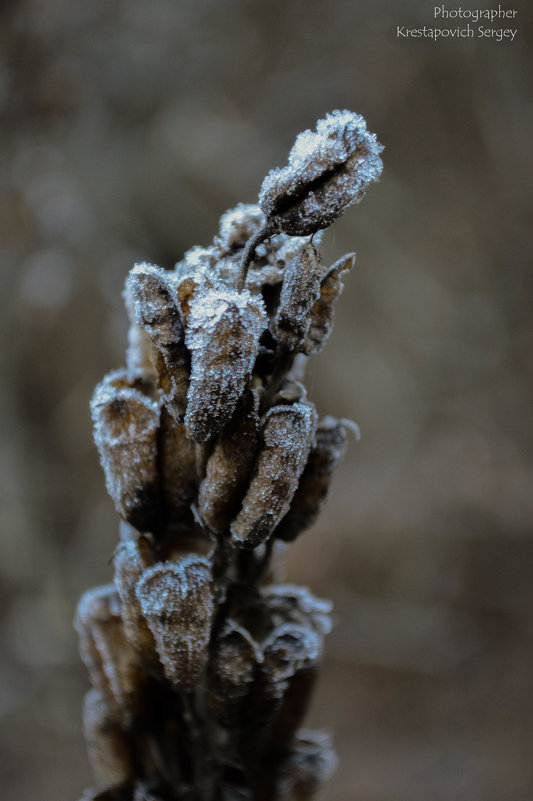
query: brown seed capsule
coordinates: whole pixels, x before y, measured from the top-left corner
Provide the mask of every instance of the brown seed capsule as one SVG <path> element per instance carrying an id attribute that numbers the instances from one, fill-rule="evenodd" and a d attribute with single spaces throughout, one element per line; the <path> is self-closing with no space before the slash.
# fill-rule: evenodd
<path id="1" fill-rule="evenodd" d="M 95 390 L 91 403 L 95 442 L 98 448 L 108 490 L 120 515 L 140 531 L 148 531 L 158 524 L 160 512 L 157 460 L 157 439 L 160 414 L 159 401 L 152 398 L 146 391 L 149 385 L 146 378 L 146 387 L 142 386 L 145 374 L 124 370 L 118 370 L 107 375 Z"/>
<path id="2" fill-rule="evenodd" d="M 345 425 L 341 422 L 332 417 L 326 417 L 317 426 L 314 444 L 309 454 L 308 460 L 300 479 L 289 510 L 275 531 L 275 536 L 288 542 L 294 540 L 298 534 L 311 526 L 315 521 L 328 491 L 332 474 L 344 456 L 347 447 L 348 435 Z"/>
<path id="3" fill-rule="evenodd" d="M 274 629 L 262 644 L 263 661 L 247 705 L 248 711 L 247 724 L 243 745 L 247 759 L 253 760 L 264 757 L 272 751 L 280 751 L 290 741 L 305 712 L 322 649 L 322 639 L 311 627 L 290 623 L 284 623 Z"/>
<path id="4" fill-rule="evenodd" d="M 248 631 L 232 619 L 228 619 L 216 638 L 209 666 L 210 691 L 209 696 L 212 713 L 220 724 L 230 729 L 239 728 L 239 722 L 243 719 L 244 705 L 252 687 L 258 667 L 262 660 L 262 654 L 259 646 Z"/>
<path id="5" fill-rule="evenodd" d="M 75 624 L 80 636 L 80 653 L 94 685 L 107 699 L 108 706 L 115 711 L 115 716 L 128 725 L 136 717 L 142 713 L 145 684 L 145 675 L 126 638 L 120 615 L 119 598 L 113 585 L 108 585 L 86 592 L 79 604 Z"/>
<path id="6" fill-rule="evenodd" d="M 294 351 L 300 348 L 308 332 L 310 324 L 310 313 L 314 303 L 319 297 L 321 290 L 320 280 L 322 271 L 316 249 L 310 244 L 306 244 L 296 256 L 286 267 L 279 305 L 274 324 L 274 334 L 283 348 Z"/>
<path id="7" fill-rule="evenodd" d="M 367 131 L 365 120 L 353 112 L 336 110 L 317 122 L 316 133 L 308 130 L 298 135 L 289 155 L 289 162 L 285 168 L 272 170 L 263 181 L 259 197 L 260 205 L 270 223 L 277 229 L 291 235 L 307 235 L 329 226 L 349 205 L 362 199 L 369 183 L 378 179 L 382 170 L 382 163 L 379 155 L 382 149 L 375 136 Z"/>
<path id="8" fill-rule="evenodd" d="M 312 627 L 286 622 L 275 629 L 263 645 L 264 661 L 262 669 L 265 695 L 278 702 L 275 718 L 272 722 L 269 740 L 271 748 L 277 750 L 289 742 L 304 717 L 316 675 L 316 671 L 322 655 L 322 638 Z"/>
<path id="9" fill-rule="evenodd" d="M 333 325 L 334 304 L 343 291 L 342 273 L 352 268 L 355 262 L 355 253 L 351 253 L 344 256 L 333 265 L 322 279 L 319 296 L 312 308 L 310 314 L 310 324 L 303 349 L 305 354 L 317 353 L 324 347 Z"/>
<path id="10" fill-rule="evenodd" d="M 336 767 L 337 761 L 331 738 L 329 733 L 305 730 L 300 732 L 293 742 L 279 770 L 275 797 L 275 801 L 310 801 L 323 783 L 329 779 Z"/>
<path id="11" fill-rule="evenodd" d="M 260 298 L 253 298 L 247 290 L 240 293 L 226 289 L 206 289 L 196 292 L 191 304 L 186 343 L 191 352 L 191 380 L 188 395 L 186 418 L 187 435 L 196 442 L 204 442 L 218 432 L 230 419 L 249 379 L 258 350 L 260 336 L 265 327 L 266 319 L 263 302 Z"/>
<path id="12" fill-rule="evenodd" d="M 156 652 L 155 642 L 142 611 L 136 593 L 136 585 L 144 570 L 155 562 L 149 543 L 141 537 L 134 540 L 120 542 L 115 551 L 113 560 L 115 575 L 115 585 L 117 589 L 120 601 L 120 608 L 126 638 L 141 661 L 152 671 L 158 672 L 159 662 Z"/>
<path id="13" fill-rule="evenodd" d="M 161 386 L 165 394 L 165 401 L 169 409 L 177 420 L 182 420 L 185 412 L 190 366 L 190 357 L 184 342 L 184 330 L 180 314 L 177 291 L 168 272 L 153 265 L 142 263 L 134 266 L 127 279 L 127 291 L 133 300 L 137 321 L 151 337 L 153 345 L 160 356 L 160 361 L 156 366 L 159 372 Z"/>
<path id="14" fill-rule="evenodd" d="M 128 782 L 134 775 L 134 767 L 130 740 L 117 721 L 107 704 L 103 694 L 96 689 L 92 689 L 85 695 L 84 712 L 84 731 L 89 759 L 98 788 L 103 789 L 122 785 Z"/>
<path id="15" fill-rule="evenodd" d="M 137 584 L 137 595 L 143 613 L 154 636 L 158 653 L 168 681 L 177 689 L 192 689 L 207 663 L 209 638 L 215 606 L 210 560 L 195 554 L 189 554 L 174 562 L 157 564 L 145 571 Z"/>
<path id="16" fill-rule="evenodd" d="M 255 464 L 254 473 L 240 511 L 231 526 L 232 539 L 235 544 L 246 547 L 255 547 L 266 540 L 287 512 L 306 462 L 313 439 L 316 420 L 316 413 L 312 405 L 305 403 L 297 403 L 293 405 L 281 405 L 273 407 L 266 415 L 262 433 L 263 444 Z"/>
<path id="17" fill-rule="evenodd" d="M 237 513 L 248 486 L 259 443 L 258 392 L 247 391 L 240 400 L 233 417 L 220 433 L 207 462 L 205 476 L 200 486 L 198 500 L 198 507 L 203 520 L 212 531 L 220 533 L 226 530 Z"/>
<path id="18" fill-rule="evenodd" d="M 163 408 L 161 414 L 161 426 L 159 436 L 159 465 L 160 485 L 163 498 L 164 512 L 166 524 L 178 521 L 185 517 L 196 494 L 198 481 L 196 445 L 186 435 L 186 429 L 184 424 L 176 423 L 175 419 Z"/>

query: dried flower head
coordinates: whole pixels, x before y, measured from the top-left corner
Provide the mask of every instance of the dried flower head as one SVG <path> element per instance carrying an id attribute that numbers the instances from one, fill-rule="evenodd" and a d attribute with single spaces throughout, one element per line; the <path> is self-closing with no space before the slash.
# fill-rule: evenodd
<path id="1" fill-rule="evenodd" d="M 86 699 L 84 719 L 88 750 L 97 786 L 82 797 L 88 801 L 308 801 L 335 766 L 331 742 L 324 734 L 300 731 L 331 622 L 331 603 L 315 598 L 308 589 L 280 583 L 280 560 L 287 544 L 315 521 L 355 424 L 327 416 L 320 421 L 304 387 L 306 357 L 322 349 L 332 328 L 335 303 L 342 290 L 342 277 L 355 261 L 350 253 L 327 269 L 320 256 L 320 230 L 328 226 L 380 176 L 380 147 L 360 116 L 337 110 L 297 137 L 286 168 L 272 171 L 264 180 L 259 205 L 240 204 L 223 215 L 212 245 L 191 248 L 172 271 L 144 263 L 133 266 L 123 292 L 130 323 L 127 368 L 112 372 L 97 386 L 91 405 L 95 438 L 110 495 L 121 518 L 120 540 L 113 557 L 114 583 L 84 594 L 76 618 L 81 653 L 93 686 Z"/>

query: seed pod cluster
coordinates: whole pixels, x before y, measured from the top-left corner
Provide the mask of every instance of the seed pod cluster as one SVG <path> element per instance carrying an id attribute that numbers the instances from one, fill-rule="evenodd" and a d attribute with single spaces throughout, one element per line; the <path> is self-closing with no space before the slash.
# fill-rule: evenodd
<path id="1" fill-rule="evenodd" d="M 95 438 L 110 495 L 121 518 L 120 539 L 113 556 L 114 582 L 84 594 L 76 618 L 81 653 L 93 687 L 87 696 L 83 721 L 96 786 L 84 794 L 85 801 L 308 801 L 331 771 L 335 759 L 327 736 L 300 730 L 330 625 L 330 604 L 293 585 L 277 583 L 280 555 L 287 544 L 315 521 L 354 424 L 327 416 L 320 421 L 303 385 L 306 357 L 322 348 L 332 328 L 334 305 L 342 290 L 342 275 L 352 266 L 355 254 L 348 254 L 329 268 L 321 263 L 320 234 L 350 203 L 359 200 L 381 170 L 380 147 L 360 116 L 335 111 L 296 139 L 286 168 L 269 173 L 262 186 L 259 205 L 240 205 L 224 214 L 212 245 L 190 249 L 172 271 L 145 263 L 135 265 L 127 278 L 124 297 L 130 321 L 126 367 L 112 372 L 97 386 L 91 404 Z"/>

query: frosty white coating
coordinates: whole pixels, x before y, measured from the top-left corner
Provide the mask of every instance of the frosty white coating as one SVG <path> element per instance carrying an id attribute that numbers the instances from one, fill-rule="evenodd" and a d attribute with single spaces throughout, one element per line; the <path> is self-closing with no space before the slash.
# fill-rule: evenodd
<path id="1" fill-rule="evenodd" d="M 159 398 L 153 399 L 141 391 L 135 384 L 142 384 L 145 374 L 137 372 L 118 370 L 107 375 L 97 387 L 91 401 L 91 409 L 94 427 L 94 437 L 106 479 L 106 486 L 120 515 L 141 530 L 146 530 L 145 503 L 157 495 L 158 476 L 157 471 L 157 435 L 159 426 L 161 402 Z"/>
<path id="2" fill-rule="evenodd" d="M 261 298 L 253 297 L 247 289 L 240 293 L 227 289 L 216 289 L 202 288 L 196 292 L 191 304 L 189 320 L 185 342 L 191 354 L 191 374 L 185 423 L 189 438 L 202 443 L 217 433 L 230 418 L 250 376 L 258 352 L 260 335 L 266 326 L 267 320 L 264 304 Z"/>
<path id="3" fill-rule="evenodd" d="M 322 270 L 316 249 L 311 244 L 306 244 L 302 249 L 289 263 L 286 268 L 281 293 L 279 306 L 274 325 L 275 334 L 279 342 L 287 349 L 299 350 L 301 345 L 307 334 L 311 322 L 310 313 L 314 303 L 319 298 L 321 290 L 320 281 Z"/>
<path id="4" fill-rule="evenodd" d="M 243 500 L 241 510 L 231 525 L 231 533 L 234 544 L 246 547 L 255 547 L 267 539 L 288 510 L 309 453 L 313 439 L 316 422 L 316 412 L 310 403 L 296 403 L 292 405 L 279 405 L 270 409 L 266 416 L 262 432 L 263 446 L 258 457 L 248 491 Z"/>
<path id="5" fill-rule="evenodd" d="M 212 568 L 208 559 L 194 554 L 187 554 L 176 562 L 159 563 L 145 570 L 136 586 L 136 593 L 143 613 L 154 636 L 157 650 L 167 678 L 173 686 L 183 688 L 192 687 L 205 667 L 213 614 L 215 610 L 212 579 Z"/>
<path id="6" fill-rule="evenodd" d="M 263 181 L 259 196 L 260 205 L 265 214 L 280 231 L 295 235 L 311 234 L 318 230 L 327 227 L 350 205 L 361 200 L 370 182 L 378 180 L 382 170 L 382 162 L 379 155 L 383 148 L 377 141 L 376 136 L 367 131 L 366 123 L 363 117 L 352 112 L 335 110 L 317 122 L 316 132 L 308 130 L 298 135 L 290 152 L 287 167 L 272 170 Z"/>
<path id="7" fill-rule="evenodd" d="M 247 204 L 239 203 L 236 207 L 226 212 L 220 219 L 219 234 L 215 241 L 222 249 L 228 251 L 232 249 L 244 246 L 249 238 L 265 224 L 265 216 L 262 210 L 256 204 Z"/>

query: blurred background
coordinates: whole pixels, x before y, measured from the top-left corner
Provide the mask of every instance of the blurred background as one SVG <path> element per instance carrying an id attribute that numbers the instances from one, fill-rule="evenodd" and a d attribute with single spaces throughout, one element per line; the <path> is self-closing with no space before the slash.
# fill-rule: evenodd
<path id="1" fill-rule="evenodd" d="M 3 339 L 0 393 L 2 526 L 0 545 L 1 618 L 0 737 L 2 798 L 9 801 L 75 801 L 91 780 L 81 733 L 81 700 L 88 683 L 71 623 L 80 592 L 109 578 L 118 525 L 92 443 L 88 404 L 94 386 L 107 370 L 122 365 L 127 329 L 120 293 L 129 267 L 143 259 L 169 267 L 192 245 L 210 243 L 222 212 L 240 201 L 253 202 L 266 171 L 283 163 L 296 134 L 336 107 L 358 111 L 385 146 L 383 179 L 324 236 L 327 261 L 357 249 L 358 267 L 348 276 L 327 350 L 313 360 L 307 387 L 320 412 L 356 419 L 363 433 L 338 472 L 322 519 L 292 547 L 287 575 L 335 601 L 336 620 L 309 722 L 336 731 L 340 767 L 322 796 L 329 801 L 529 801 L 533 798 L 533 504 L 531 192 L 531 3 L 515 2 L 516 20 L 496 24 L 520 29 L 514 42 L 397 40 L 396 26 L 434 25 L 430 4 L 417 0 L 271 0 L 267 3 L 203 0 L 4 0 L 1 7 L 0 285 Z"/>

